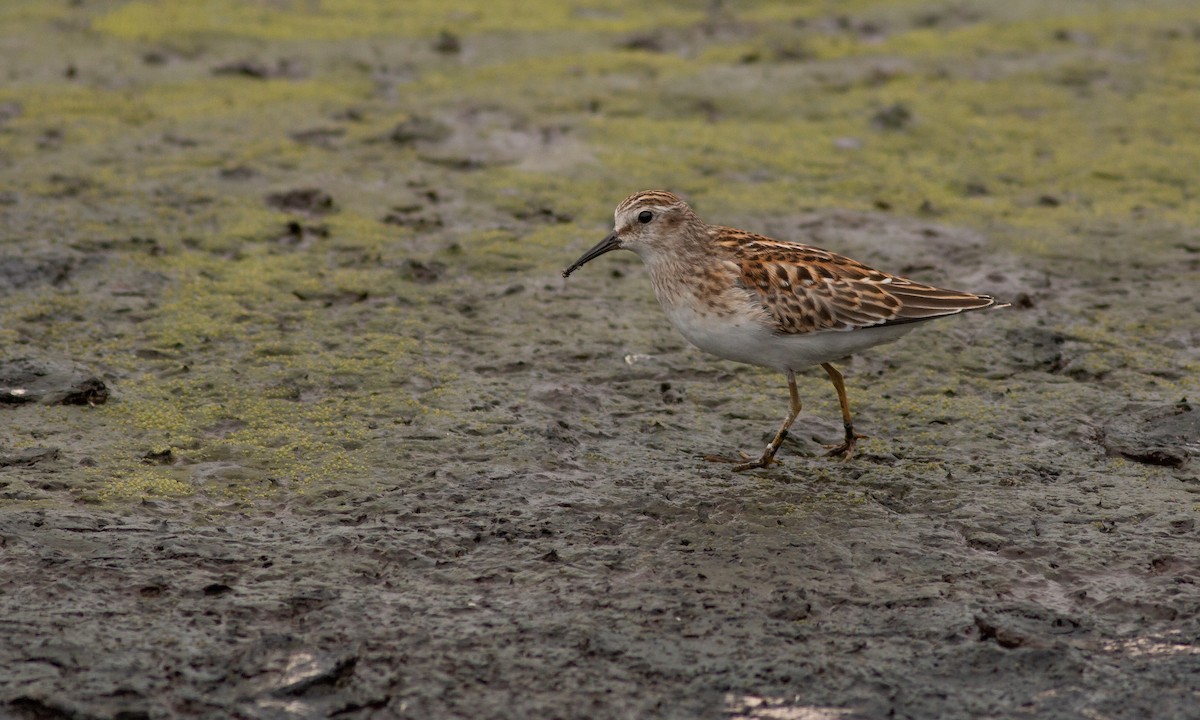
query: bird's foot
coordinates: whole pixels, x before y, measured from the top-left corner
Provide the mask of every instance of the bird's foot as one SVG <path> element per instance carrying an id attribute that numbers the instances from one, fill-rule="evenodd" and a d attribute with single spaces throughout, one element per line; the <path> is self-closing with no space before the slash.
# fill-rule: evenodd
<path id="1" fill-rule="evenodd" d="M 774 458 L 773 454 L 765 454 L 757 459 L 752 459 L 751 456 L 742 451 L 737 451 L 741 458 L 734 458 L 718 455 L 708 455 L 704 457 L 705 461 L 733 464 L 732 471 L 737 472 L 758 468 L 765 468 L 781 462 Z"/>
<path id="2" fill-rule="evenodd" d="M 827 449 L 826 456 L 840 459 L 843 461 L 849 460 L 853 454 L 859 439 L 867 439 L 867 436 L 856 433 L 849 433 L 843 443 L 835 445 L 823 445 Z"/>
<path id="3" fill-rule="evenodd" d="M 763 456 L 756 460 L 746 462 L 736 465 L 731 469 L 735 472 L 742 472 L 748 470 L 759 468 L 767 468 L 774 464 L 782 464 L 773 457 Z"/>

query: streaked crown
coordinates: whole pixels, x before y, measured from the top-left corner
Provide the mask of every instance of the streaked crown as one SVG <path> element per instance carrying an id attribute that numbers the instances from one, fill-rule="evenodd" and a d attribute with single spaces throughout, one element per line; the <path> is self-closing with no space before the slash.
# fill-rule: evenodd
<path id="1" fill-rule="evenodd" d="M 680 204 L 686 205 L 683 200 L 676 195 L 668 191 L 656 190 L 646 190 L 634 193 L 629 196 L 616 207 L 615 215 L 619 216 L 635 208 L 639 210 L 646 208 L 666 208 Z"/>

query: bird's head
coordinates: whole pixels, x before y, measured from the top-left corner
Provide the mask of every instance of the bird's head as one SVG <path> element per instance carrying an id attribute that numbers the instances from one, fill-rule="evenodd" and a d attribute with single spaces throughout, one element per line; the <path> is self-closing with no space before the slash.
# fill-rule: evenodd
<path id="1" fill-rule="evenodd" d="M 667 191 L 641 191 L 626 198 L 614 211 L 614 229 L 607 237 L 586 252 L 562 274 L 567 277 L 577 269 L 593 259 L 613 250 L 626 249 L 636 252 L 644 259 L 666 249 L 687 235 L 679 232 L 684 226 L 699 222 L 691 208 L 679 197 Z"/>

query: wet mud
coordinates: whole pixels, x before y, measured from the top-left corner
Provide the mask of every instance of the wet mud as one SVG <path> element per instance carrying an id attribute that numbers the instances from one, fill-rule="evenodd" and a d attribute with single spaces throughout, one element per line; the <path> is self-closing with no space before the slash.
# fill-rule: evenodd
<path id="1" fill-rule="evenodd" d="M 1195 404 L 1200 394 L 1200 219 L 1193 196 L 1198 98 L 1181 91 L 1200 65 L 1200 21 L 1189 4 L 860 2 L 834 7 L 765 2 L 685 5 L 482 3 L 449 15 L 435 4 L 288 4 L 109 2 L 58 5 L 19 1 L 0 7 L 0 35 L 11 63 L 0 83 L 0 716 L 18 718 L 981 718 L 1190 718 L 1200 706 L 1200 425 Z M 560 270 L 605 234 L 617 201 L 650 186 L 685 194 L 704 219 L 822 246 L 921 281 L 995 294 L 1013 307 L 930 323 L 899 342 L 842 362 L 862 443 L 847 463 L 820 456 L 842 431 L 835 393 L 820 369 L 798 378 L 805 409 L 771 469 L 737 474 L 703 456 L 759 452 L 788 410 L 784 378 L 691 350 L 662 316 L 637 257 L 613 252 L 563 281 Z"/>

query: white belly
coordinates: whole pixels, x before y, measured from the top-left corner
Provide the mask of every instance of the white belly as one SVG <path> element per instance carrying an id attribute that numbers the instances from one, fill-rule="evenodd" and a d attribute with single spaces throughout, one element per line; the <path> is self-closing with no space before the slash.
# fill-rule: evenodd
<path id="1" fill-rule="evenodd" d="M 783 371 L 796 371 L 853 354 L 877 345 L 894 341 L 914 328 L 912 324 L 906 324 L 849 331 L 827 331 L 797 334 L 775 334 L 750 315 L 729 315 L 703 314 L 696 312 L 689 303 L 663 307 L 669 319 L 687 340 L 700 349 L 726 359 Z"/>

